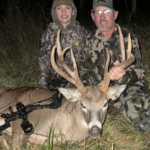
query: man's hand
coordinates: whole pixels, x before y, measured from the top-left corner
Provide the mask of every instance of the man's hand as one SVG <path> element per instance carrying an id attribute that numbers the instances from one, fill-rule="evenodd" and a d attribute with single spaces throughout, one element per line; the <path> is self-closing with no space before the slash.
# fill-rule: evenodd
<path id="1" fill-rule="evenodd" d="M 126 72 L 124 72 L 126 71 L 118 66 L 120 66 L 120 62 L 119 61 L 115 61 L 114 63 L 114 67 L 111 68 L 109 72 L 109 75 L 110 79 L 114 81 L 119 79 L 124 76 Z"/>

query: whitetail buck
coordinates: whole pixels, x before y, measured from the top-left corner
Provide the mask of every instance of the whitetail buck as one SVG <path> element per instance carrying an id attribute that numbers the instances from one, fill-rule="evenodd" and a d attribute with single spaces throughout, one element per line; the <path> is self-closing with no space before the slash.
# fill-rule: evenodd
<path id="1" fill-rule="evenodd" d="M 66 140 L 72 141 L 72 142 L 76 141 L 80 143 L 86 139 L 90 136 L 92 139 L 96 139 L 100 134 L 102 129 L 102 125 L 105 119 L 107 111 L 108 103 L 110 98 L 114 100 L 118 98 L 124 89 L 125 89 L 126 85 L 109 87 L 110 79 L 108 75 L 108 68 L 110 57 L 108 50 L 107 50 L 107 60 L 105 68 L 104 79 L 99 85 L 95 86 L 84 87 L 84 86 L 79 77 L 77 68 L 73 53 L 71 49 L 71 56 L 73 63 L 74 71 L 71 71 L 66 64 L 64 60 L 64 54 L 68 48 L 62 51 L 60 44 L 59 37 L 60 32 L 59 30 L 57 37 L 56 45 L 54 47 L 51 54 L 51 62 L 53 67 L 56 71 L 59 74 L 63 77 L 68 81 L 77 87 L 77 89 L 73 89 L 59 88 L 59 91 L 63 94 L 65 98 L 63 102 L 61 107 L 57 109 L 46 109 L 36 110 L 30 113 L 28 117 L 29 122 L 34 126 L 37 122 L 37 124 L 34 130 L 34 133 L 29 136 L 25 135 L 20 125 L 23 122 L 19 119 L 15 121 L 11 122 L 11 128 L 7 129 L 8 134 L 12 136 L 11 142 L 12 144 L 11 146 L 13 150 L 17 147 L 23 147 L 27 141 L 27 137 L 31 143 L 42 144 L 48 138 L 49 132 L 51 127 L 53 127 L 54 137 L 53 142 L 61 141 L 62 137 Z M 55 93 L 45 89 L 25 88 L 19 88 L 17 89 L 1 89 L 0 94 L 0 101 L 1 113 L 5 113 L 8 111 L 8 107 L 11 106 L 15 112 L 15 107 L 12 105 L 15 100 L 22 101 L 25 105 L 42 100 L 46 99 L 52 96 Z M 124 61 L 125 57 L 125 50 L 123 50 L 122 55 L 123 61 L 119 67 L 125 68 L 132 64 L 135 60 L 134 56 L 130 53 L 131 49 L 131 40 L 129 36 L 128 43 L 128 59 Z M 56 65 L 54 57 L 56 47 L 57 49 L 57 53 L 61 62 L 63 67 L 70 76 L 69 76 L 64 72 Z M 1 137 L 1 143 L 5 148 L 9 148 L 6 142 L 4 137 L 5 137 L 3 132 Z M 1 119 L 1 125 L 5 123 L 1 117 Z M 122 35 L 120 33 L 121 41 L 123 41 Z"/>

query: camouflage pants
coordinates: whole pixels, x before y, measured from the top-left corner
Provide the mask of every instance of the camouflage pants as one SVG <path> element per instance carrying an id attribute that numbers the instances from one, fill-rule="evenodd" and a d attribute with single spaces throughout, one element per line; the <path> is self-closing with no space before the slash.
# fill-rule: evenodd
<path id="1" fill-rule="evenodd" d="M 141 89 L 140 88 L 136 86 L 132 86 L 132 87 L 127 88 L 122 94 L 118 100 L 114 101 L 111 100 L 110 103 L 114 103 L 113 104 L 121 113 L 134 127 L 138 128 L 139 131 L 146 131 L 150 129 L 150 95 L 148 94 L 143 93 Z"/>

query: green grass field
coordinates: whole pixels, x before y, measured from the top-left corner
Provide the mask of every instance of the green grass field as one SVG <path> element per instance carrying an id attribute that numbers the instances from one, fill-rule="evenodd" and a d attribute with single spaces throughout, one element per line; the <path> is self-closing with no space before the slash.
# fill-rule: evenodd
<path id="1" fill-rule="evenodd" d="M 48 24 L 51 20 L 45 16 L 42 9 L 40 15 L 35 16 L 26 12 L 22 13 L 17 7 L 8 15 L 4 22 L 0 22 L 0 87 L 23 87 L 28 86 L 32 87 L 38 86 L 38 78 L 39 74 L 38 67 L 38 57 L 40 49 L 40 43 L 42 34 Z M 80 148 L 77 144 L 71 145 L 67 141 L 53 145 L 50 144 L 49 147 L 45 146 L 34 145 L 29 143 L 24 149 L 46 150 L 50 149 L 73 150 L 150 150 L 150 133 L 141 133 L 136 130 L 118 113 L 116 109 L 110 108 L 105 122 L 102 134 L 97 140 L 93 141 L 89 139 Z M 135 18 L 134 21 L 129 20 L 126 14 L 126 18 L 118 20 L 118 23 L 123 26 L 128 27 L 136 33 L 139 40 L 141 51 L 143 64 L 147 72 L 147 77 L 150 82 L 150 44 L 149 40 L 150 36 L 150 31 L 149 27 L 150 23 L 146 19 L 141 21 Z M 85 10 L 79 19 L 82 25 L 84 25 L 91 30 L 96 29 L 91 19 L 86 14 Z"/>

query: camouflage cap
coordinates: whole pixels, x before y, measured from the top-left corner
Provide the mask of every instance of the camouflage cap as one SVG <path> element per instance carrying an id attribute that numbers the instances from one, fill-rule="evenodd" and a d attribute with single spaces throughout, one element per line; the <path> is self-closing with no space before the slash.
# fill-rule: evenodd
<path id="1" fill-rule="evenodd" d="M 90 11 L 93 12 L 95 8 L 99 6 L 103 6 L 107 7 L 111 9 L 115 9 L 113 7 L 113 0 L 94 0 L 93 3 L 93 9 Z"/>
<path id="2" fill-rule="evenodd" d="M 55 7 L 62 5 L 66 5 L 71 7 L 74 8 L 73 1 L 71 0 L 53 0 L 54 4 L 53 2 L 53 8 L 57 8 Z"/>

